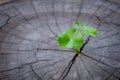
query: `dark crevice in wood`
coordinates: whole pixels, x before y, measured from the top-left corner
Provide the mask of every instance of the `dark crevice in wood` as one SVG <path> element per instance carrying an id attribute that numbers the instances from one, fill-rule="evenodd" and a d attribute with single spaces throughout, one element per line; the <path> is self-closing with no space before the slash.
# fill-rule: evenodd
<path id="1" fill-rule="evenodd" d="M 73 64 L 74 64 L 76 59 L 79 55 L 79 53 L 76 53 L 68 64 L 64 70 L 61 74 L 61 76 L 57 79 L 60 80 L 64 80 L 66 76 L 67 76 L 70 71 L 70 69 L 71 69 Z M 80 49 L 80 52 L 82 52 L 83 49 L 90 39 L 90 38 L 89 36 L 83 45 Z M 80 54 L 81 54 L 82 53 L 80 53 Z"/>
<path id="2" fill-rule="evenodd" d="M 12 17 L 8 16 L 10 15 L 4 13 L 4 15 L 8 17 L 4 24 L 1 26 L 0 25 L 0 30 L 6 25 L 7 25 L 9 21 Z"/>
<path id="3" fill-rule="evenodd" d="M 81 53 L 83 49 L 86 45 L 86 43 L 87 45 L 89 41 L 91 37 L 92 36 L 89 36 L 83 45 L 80 49 L 80 51 Z"/>
<path id="4" fill-rule="evenodd" d="M 64 80 L 65 78 L 68 74 L 71 68 L 79 54 L 75 54 L 74 56 L 68 64 L 64 70 L 61 74 L 61 76 L 57 79 L 60 80 Z"/>

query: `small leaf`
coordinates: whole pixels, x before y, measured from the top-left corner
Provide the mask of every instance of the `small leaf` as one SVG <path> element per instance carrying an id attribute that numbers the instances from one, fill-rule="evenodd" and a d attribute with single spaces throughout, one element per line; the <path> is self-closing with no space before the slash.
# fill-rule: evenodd
<path id="1" fill-rule="evenodd" d="M 98 30 L 92 27 L 88 26 L 84 26 L 84 31 L 86 36 L 91 36 L 96 37 L 98 33 Z"/>
<path id="2" fill-rule="evenodd" d="M 76 27 L 80 27 L 84 25 L 83 24 L 79 22 L 77 22 L 73 25 Z"/>
<path id="3" fill-rule="evenodd" d="M 67 45 L 71 48 L 77 49 L 77 48 L 81 49 L 80 48 L 83 44 L 84 43 L 84 39 L 80 32 L 76 31 L 71 38 L 69 44 Z"/>
<path id="4" fill-rule="evenodd" d="M 89 26 L 86 26 L 79 22 L 76 22 L 74 25 L 75 29 L 80 32 L 82 33 L 80 34 L 87 36 L 91 36 L 96 37 L 98 33 L 97 29 L 94 28 Z"/>
<path id="5" fill-rule="evenodd" d="M 74 28 L 69 28 L 63 33 L 67 34 L 71 39 L 72 37 L 76 31 Z"/>
<path id="6" fill-rule="evenodd" d="M 84 26 L 83 28 L 84 25 L 82 23 L 78 22 L 77 21 L 74 25 L 74 27 L 77 31 L 81 32 L 79 33 L 83 35 L 84 33 Z"/>
<path id="7" fill-rule="evenodd" d="M 58 38 L 58 42 L 61 47 L 63 48 L 67 48 L 67 46 L 66 46 L 70 40 L 68 35 L 66 34 L 61 34 Z"/>
<path id="8" fill-rule="evenodd" d="M 67 30 L 62 33 L 58 36 L 58 42 L 61 47 L 66 49 L 67 47 L 68 49 L 68 44 L 70 40 L 71 37 L 72 39 L 72 36 L 76 30 L 73 28 L 68 28 Z"/>
<path id="9" fill-rule="evenodd" d="M 70 28 L 68 29 L 58 36 L 58 42 L 61 47 L 65 49 L 72 48 L 76 49 L 80 49 L 80 48 L 83 44 L 84 43 L 84 39 L 82 35 L 81 36 L 80 32 L 76 31 L 74 28 Z"/>

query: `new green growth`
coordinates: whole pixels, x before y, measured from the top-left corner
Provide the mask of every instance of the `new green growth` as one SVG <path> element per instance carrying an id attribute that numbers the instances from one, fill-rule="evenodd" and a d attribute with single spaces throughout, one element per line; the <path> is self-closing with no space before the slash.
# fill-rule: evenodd
<path id="1" fill-rule="evenodd" d="M 73 28 L 69 28 L 63 32 L 58 36 L 58 43 L 61 48 L 66 49 L 71 49 L 69 48 L 75 49 L 77 53 L 80 53 L 80 49 L 83 45 L 85 41 L 85 37 L 87 37 L 91 36 L 96 37 L 98 33 L 98 30 L 97 29 L 90 26 L 83 25 L 81 22 L 75 22 L 75 23 Z"/>

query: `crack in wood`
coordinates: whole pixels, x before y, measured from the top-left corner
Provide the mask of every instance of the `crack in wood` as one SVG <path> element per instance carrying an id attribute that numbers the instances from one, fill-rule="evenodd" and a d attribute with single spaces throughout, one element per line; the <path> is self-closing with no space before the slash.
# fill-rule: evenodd
<path id="1" fill-rule="evenodd" d="M 4 13 L 5 16 L 7 16 L 7 19 L 4 24 L 0 26 L 0 30 L 6 25 L 7 25 L 9 21 L 11 18 L 9 15 Z"/>
<path id="2" fill-rule="evenodd" d="M 57 79 L 60 80 L 64 80 L 65 78 L 68 74 L 70 70 L 75 62 L 77 57 L 78 57 L 79 54 L 77 53 L 76 53 L 68 64 L 64 70 L 61 74 L 59 78 Z M 89 36 L 83 45 L 80 49 L 80 50 L 80 55 L 83 49 L 86 45 L 90 39 L 90 36 Z M 82 52 L 82 54 L 83 54 L 83 53 Z"/>

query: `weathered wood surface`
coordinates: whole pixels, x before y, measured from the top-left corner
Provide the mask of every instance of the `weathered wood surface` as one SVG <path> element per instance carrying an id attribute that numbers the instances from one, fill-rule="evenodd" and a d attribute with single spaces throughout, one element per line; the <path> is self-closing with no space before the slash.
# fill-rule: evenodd
<path id="1" fill-rule="evenodd" d="M 79 55 L 76 59 L 67 75 L 65 76 L 64 80 L 120 80 L 120 5 L 108 1 L 100 0 L 44 0 L 16 0 L 11 3 L 0 5 L 0 80 L 56 80 L 60 79 L 61 74 L 65 74 L 63 72 L 70 61 L 75 54 L 73 50 L 64 50 L 60 49 L 57 43 L 57 35 L 69 27 L 72 27 L 74 22 L 77 20 L 87 25 L 91 25 L 99 29 L 99 34 L 97 38 L 91 37 L 89 41 L 83 50 L 84 55 Z"/>

